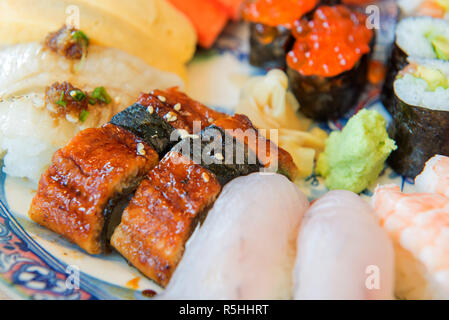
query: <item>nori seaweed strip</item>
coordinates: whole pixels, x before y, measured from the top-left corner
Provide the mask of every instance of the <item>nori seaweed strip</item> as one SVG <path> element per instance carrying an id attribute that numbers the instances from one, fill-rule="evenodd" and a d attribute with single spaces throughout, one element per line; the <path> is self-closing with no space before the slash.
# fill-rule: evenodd
<path id="1" fill-rule="evenodd" d="M 170 141 L 171 134 L 175 129 L 155 112 L 151 113 L 147 111 L 147 108 L 137 103 L 136 103 L 117 114 L 111 119 L 110 123 L 121 127 L 131 132 L 153 147 L 162 159 L 163 155 L 177 143 L 177 141 Z"/>
<path id="2" fill-rule="evenodd" d="M 393 47 L 390 58 L 388 62 L 387 71 L 386 76 L 381 95 L 382 102 L 387 110 L 391 113 L 393 109 L 394 103 L 394 95 L 393 84 L 399 71 L 403 69 L 408 63 L 408 56 L 394 41 Z"/>
<path id="3" fill-rule="evenodd" d="M 287 72 L 292 90 L 300 104 L 300 111 L 305 115 L 316 120 L 323 121 L 330 119 L 336 119 L 342 117 L 353 108 L 359 97 L 366 83 L 369 61 L 371 54 L 365 54 L 352 69 L 343 73 L 333 77 L 311 76 L 303 76 L 297 71 L 288 66 Z"/>
<path id="4" fill-rule="evenodd" d="M 267 69 L 276 68 L 285 69 L 286 65 L 286 54 L 292 49 L 294 42 L 294 38 L 290 30 L 282 26 L 273 27 L 258 23 L 250 23 L 250 50 L 249 61 L 251 65 Z"/>
<path id="5" fill-rule="evenodd" d="M 427 160 L 437 154 L 449 156 L 449 111 L 433 110 L 407 104 L 394 94 L 394 102 L 392 110 L 392 121 L 388 130 L 390 137 L 396 141 L 398 149 L 392 153 L 387 161 L 392 168 L 398 173 L 404 176 L 412 178 L 416 177 L 423 169 Z"/>
<path id="6" fill-rule="evenodd" d="M 194 162 L 199 164 L 213 173 L 222 186 L 235 178 L 259 171 L 262 167 L 258 159 L 256 154 L 245 145 L 241 143 L 235 138 L 225 132 L 222 128 L 213 125 L 203 130 L 200 136 L 186 138 L 177 144 L 172 150 L 187 156 Z M 213 152 L 218 150 L 219 155 Z"/>

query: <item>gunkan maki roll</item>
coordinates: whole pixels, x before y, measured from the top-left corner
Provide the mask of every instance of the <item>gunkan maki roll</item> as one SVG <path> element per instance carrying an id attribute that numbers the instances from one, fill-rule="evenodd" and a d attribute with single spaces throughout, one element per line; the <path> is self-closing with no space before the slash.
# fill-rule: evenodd
<path id="1" fill-rule="evenodd" d="M 427 160 L 437 154 L 449 156 L 449 62 L 437 60 L 418 60 L 411 60 L 410 64 L 399 73 L 394 83 L 394 102 L 391 114 L 393 119 L 389 129 L 389 136 L 396 141 L 398 149 L 392 153 L 388 161 L 390 165 L 395 171 L 404 176 L 413 178 L 422 171 Z"/>
<path id="2" fill-rule="evenodd" d="M 285 57 L 287 53 L 293 45 L 294 39 L 291 33 L 291 29 L 294 22 L 305 14 L 311 11 L 319 4 L 320 0 L 246 0 L 242 7 L 242 15 L 244 19 L 250 23 L 250 63 L 255 66 L 266 68 L 285 68 Z"/>
<path id="3" fill-rule="evenodd" d="M 391 112 L 394 103 L 393 99 L 394 95 L 393 88 L 393 83 L 399 71 L 403 69 L 408 63 L 407 61 L 408 57 L 415 58 L 425 58 L 432 59 L 449 60 L 449 21 L 427 17 L 411 17 L 402 20 L 398 25 L 396 31 L 396 36 L 391 55 L 388 67 L 388 71 L 386 77 L 382 93 L 382 101 L 385 107 Z"/>
<path id="4" fill-rule="evenodd" d="M 374 41 L 374 32 L 366 27 L 366 15 L 341 5 L 335 6 L 321 6 L 315 12 L 312 19 L 304 18 L 296 23 L 293 31 L 296 41 L 294 46 L 287 56 L 287 70 L 292 90 L 301 105 L 301 111 L 307 116 L 317 120 L 325 120 L 339 118 L 348 112 L 356 103 L 366 83 L 369 59 Z"/>

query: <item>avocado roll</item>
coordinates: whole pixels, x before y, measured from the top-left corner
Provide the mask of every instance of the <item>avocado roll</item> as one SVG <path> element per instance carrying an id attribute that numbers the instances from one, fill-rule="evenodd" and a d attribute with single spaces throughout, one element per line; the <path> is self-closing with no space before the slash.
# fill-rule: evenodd
<path id="1" fill-rule="evenodd" d="M 243 19 L 250 23 L 250 55 L 249 60 L 252 65 L 265 68 L 280 68 L 284 69 L 286 65 L 285 60 L 286 55 L 293 45 L 294 39 L 292 36 L 291 29 L 295 21 L 299 19 L 305 14 L 313 10 L 319 4 L 320 0 L 248 0 L 243 3 L 242 12 Z"/>
<path id="2" fill-rule="evenodd" d="M 393 119 L 389 128 L 389 136 L 396 141 L 398 149 L 392 153 L 388 161 L 391 167 L 398 173 L 407 177 L 413 178 L 422 171 L 427 160 L 437 154 L 449 156 L 449 62 L 437 60 L 411 60 L 410 64 L 399 73 L 394 83 L 394 102 L 391 113 Z"/>
<path id="3" fill-rule="evenodd" d="M 366 83 L 369 60 L 374 42 L 374 32 L 366 27 L 366 15 L 341 5 L 336 6 L 322 6 L 317 9 L 311 19 L 304 18 L 296 24 L 292 34 L 297 38 L 294 46 L 287 56 L 287 72 L 292 90 L 300 104 L 302 113 L 309 117 L 320 121 L 339 118 L 347 113 L 356 103 Z"/>
<path id="4" fill-rule="evenodd" d="M 394 102 L 393 84 L 399 71 L 403 69 L 408 63 L 407 58 L 449 60 L 449 21 L 427 17 L 411 17 L 402 20 L 398 25 L 396 31 L 396 36 L 391 55 L 388 65 L 388 69 L 382 93 L 382 101 L 385 107 L 391 112 Z"/>

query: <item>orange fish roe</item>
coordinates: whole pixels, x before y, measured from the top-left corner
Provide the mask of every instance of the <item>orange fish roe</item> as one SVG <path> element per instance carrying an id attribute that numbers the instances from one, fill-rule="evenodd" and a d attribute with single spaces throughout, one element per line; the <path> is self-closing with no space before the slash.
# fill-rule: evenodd
<path id="1" fill-rule="evenodd" d="M 317 0 L 246 0 L 242 8 L 242 14 L 244 19 L 251 22 L 264 24 L 270 26 L 284 26 L 288 28 L 292 27 L 294 22 L 308 12 L 315 8 L 319 1 Z"/>
<path id="2" fill-rule="evenodd" d="M 293 31 L 296 41 L 292 51 L 288 52 L 287 59 L 288 66 L 305 76 L 314 75 L 328 77 L 335 76 L 352 69 L 364 54 L 370 52 L 370 44 L 374 32 L 366 27 L 366 16 L 360 13 L 347 8 L 341 5 L 336 6 L 323 6 L 317 9 L 314 14 L 313 20 L 309 21 L 305 19 L 296 22 Z"/>

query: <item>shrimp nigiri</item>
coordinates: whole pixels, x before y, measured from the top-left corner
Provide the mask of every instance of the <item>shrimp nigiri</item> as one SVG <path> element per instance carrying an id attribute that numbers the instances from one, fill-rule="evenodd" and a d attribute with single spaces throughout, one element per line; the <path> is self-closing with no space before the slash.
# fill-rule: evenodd
<path id="1" fill-rule="evenodd" d="M 436 193 L 447 196 L 449 197 L 449 157 L 444 156 L 440 155 L 437 155 L 427 161 L 426 165 L 423 171 L 420 175 L 416 177 L 415 182 L 416 187 L 419 192 L 432 193 Z"/>
<path id="2" fill-rule="evenodd" d="M 346 191 L 332 191 L 314 203 L 305 215 L 298 238 L 296 263 L 294 271 L 294 299 L 345 299 L 354 300 L 393 299 L 394 272 L 394 255 L 392 243 L 385 232 L 380 227 L 373 211 L 367 203 L 354 193 Z"/>
<path id="3" fill-rule="evenodd" d="M 186 248 L 184 256 L 165 291 L 160 298 L 166 299 L 290 299 L 292 292 L 292 271 L 295 255 L 295 242 L 301 219 L 308 206 L 308 201 L 295 185 L 283 176 L 256 173 L 248 176 L 237 178 L 225 186 L 201 228 L 195 232 Z"/>
<path id="4" fill-rule="evenodd" d="M 384 229 L 388 232 L 394 243 L 396 258 L 396 283 L 395 292 L 397 297 L 403 299 L 449 299 L 449 198 L 442 195 L 421 193 L 413 194 L 405 194 L 400 191 L 399 187 L 392 185 L 377 187 L 373 200 L 374 207 Z"/>

